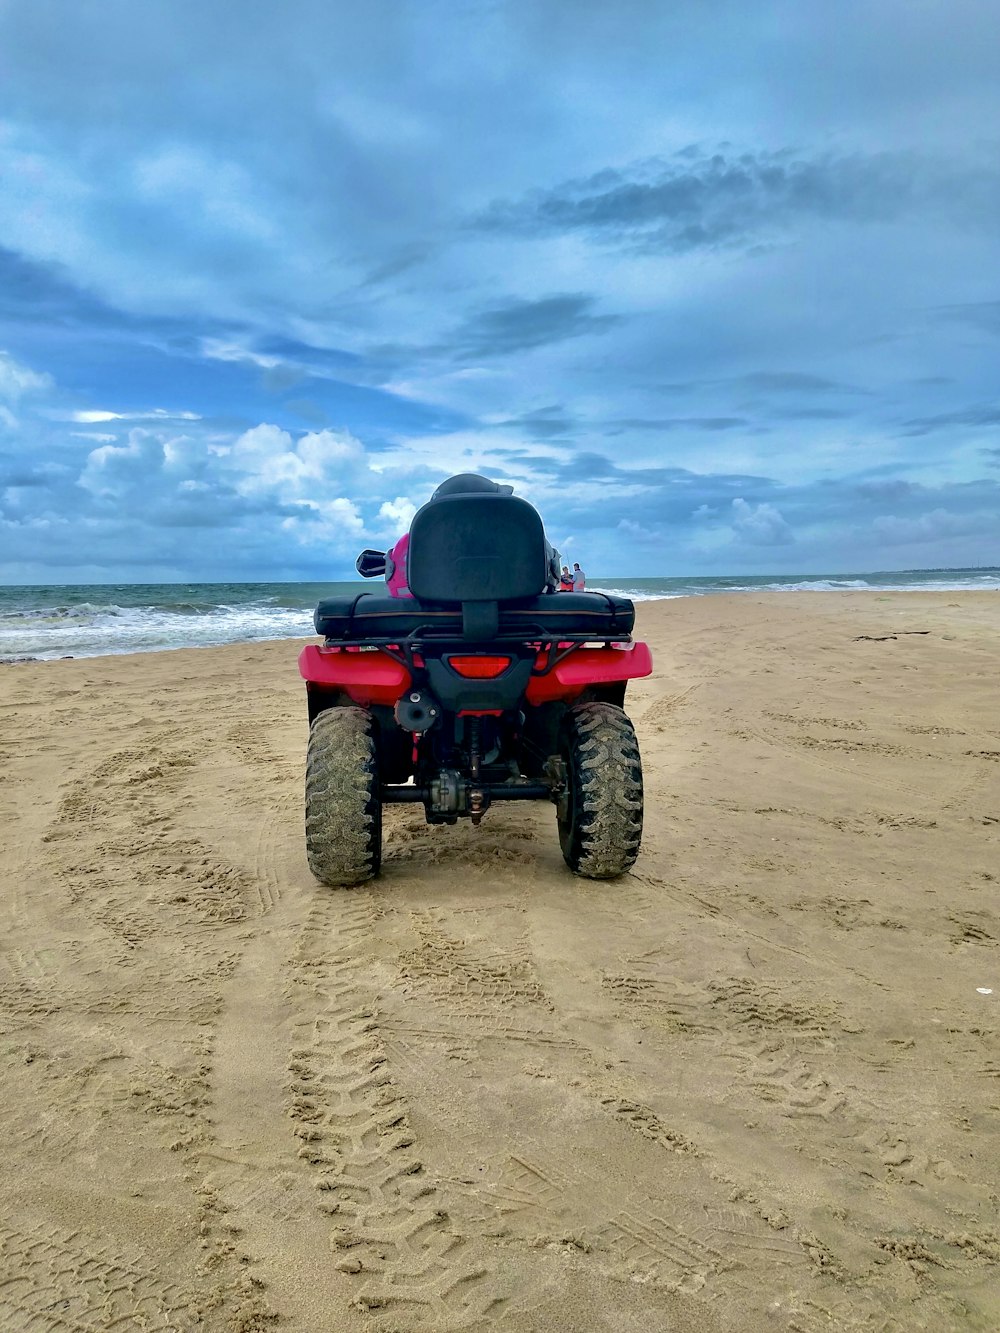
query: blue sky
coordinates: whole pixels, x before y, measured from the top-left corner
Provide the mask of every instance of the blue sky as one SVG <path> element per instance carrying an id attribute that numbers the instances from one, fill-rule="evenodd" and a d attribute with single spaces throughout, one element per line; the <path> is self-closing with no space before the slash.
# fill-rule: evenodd
<path id="1" fill-rule="evenodd" d="M 473 469 L 510 482 L 539 507 L 555 544 L 594 573 L 639 575 L 852 571 L 1000 563 L 1000 18 L 994 0 L 838 0 L 837 4 L 604 0 L 309 0 L 217 6 L 185 0 L 102 0 L 100 5 L 0 0 L 0 581 L 28 582 L 342 578 L 361 546 L 390 543 L 444 475 Z"/>

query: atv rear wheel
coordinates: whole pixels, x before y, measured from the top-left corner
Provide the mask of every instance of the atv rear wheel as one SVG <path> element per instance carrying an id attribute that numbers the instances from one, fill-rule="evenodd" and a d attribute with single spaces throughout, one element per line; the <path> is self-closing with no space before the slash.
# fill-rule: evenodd
<path id="1" fill-rule="evenodd" d="M 634 863 L 640 846 L 643 818 L 643 793 L 641 759 L 632 723 L 621 708 L 609 703 L 580 703 L 567 710 L 560 735 L 560 754 L 566 769 L 566 790 L 558 805 L 559 838 L 564 859 L 572 871 L 586 878 L 605 879 L 621 876 Z"/>
<path id="2" fill-rule="evenodd" d="M 332 707 L 320 712 L 311 725 L 307 755 L 305 807 L 306 850 L 310 869 L 319 881 L 331 887 L 344 887 L 360 883 L 378 874 L 381 861 L 381 809 L 377 755 L 371 715 L 360 707 Z"/>

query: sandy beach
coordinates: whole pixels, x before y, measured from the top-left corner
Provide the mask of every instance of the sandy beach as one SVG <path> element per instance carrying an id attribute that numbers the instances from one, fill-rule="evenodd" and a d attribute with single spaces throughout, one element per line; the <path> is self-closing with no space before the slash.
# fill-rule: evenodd
<path id="1" fill-rule="evenodd" d="M 479 827 L 431 828 L 408 806 L 387 812 L 383 877 L 352 892 L 320 888 L 307 870 L 301 819 L 306 713 L 294 642 L 0 666 L 0 938 L 1 1330 L 383 1333 L 470 1329 L 502 1333 L 994 1330 L 1000 1326 L 1000 707 L 1000 593 L 866 593 L 724 595 L 640 604 L 637 633 L 653 646 L 656 674 L 629 689 L 646 772 L 646 834 L 635 872 L 613 884 L 577 880 L 562 865 L 551 805 L 499 806 Z"/>

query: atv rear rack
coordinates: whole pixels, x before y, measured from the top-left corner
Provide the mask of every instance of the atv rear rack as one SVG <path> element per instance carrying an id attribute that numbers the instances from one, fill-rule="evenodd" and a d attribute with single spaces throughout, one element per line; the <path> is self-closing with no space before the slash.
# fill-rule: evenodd
<path id="1" fill-rule="evenodd" d="M 513 648 L 545 655 L 545 665 L 533 667 L 532 675 L 544 675 L 551 671 L 556 664 L 581 647 L 596 647 L 629 646 L 635 641 L 629 633 L 595 636 L 591 633 L 561 631 L 556 638 L 539 627 L 528 625 L 513 633 L 498 634 L 490 639 L 490 648 Z M 423 656 L 422 648 L 431 648 L 434 656 L 451 652 L 474 653 L 478 647 L 461 635 L 429 627 L 413 632 L 404 638 L 397 636 L 381 638 L 371 637 L 348 639 L 326 638 L 324 648 L 357 649 L 378 649 L 413 672 L 420 664 L 414 661 L 414 653 Z"/>

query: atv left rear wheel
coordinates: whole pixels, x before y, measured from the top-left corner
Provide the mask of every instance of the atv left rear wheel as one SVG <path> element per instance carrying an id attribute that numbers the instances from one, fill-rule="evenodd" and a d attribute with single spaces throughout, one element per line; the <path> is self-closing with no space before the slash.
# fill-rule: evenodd
<path id="1" fill-rule="evenodd" d="M 373 719 L 365 709 L 354 707 L 333 707 L 320 712 L 311 725 L 307 756 L 305 817 L 307 855 L 311 871 L 320 882 L 332 887 L 348 887 L 372 878 L 379 873 L 381 858 L 381 808 L 377 756 Z"/>
<path id="2" fill-rule="evenodd" d="M 587 878 L 610 879 L 625 873 L 636 860 L 641 840 L 643 817 L 643 789 L 641 759 L 632 723 L 622 709 L 613 704 L 594 702 L 578 704 L 567 710 L 562 726 L 559 750 L 566 770 L 566 790 L 558 805 L 559 839 L 565 862 L 576 873 Z"/>

